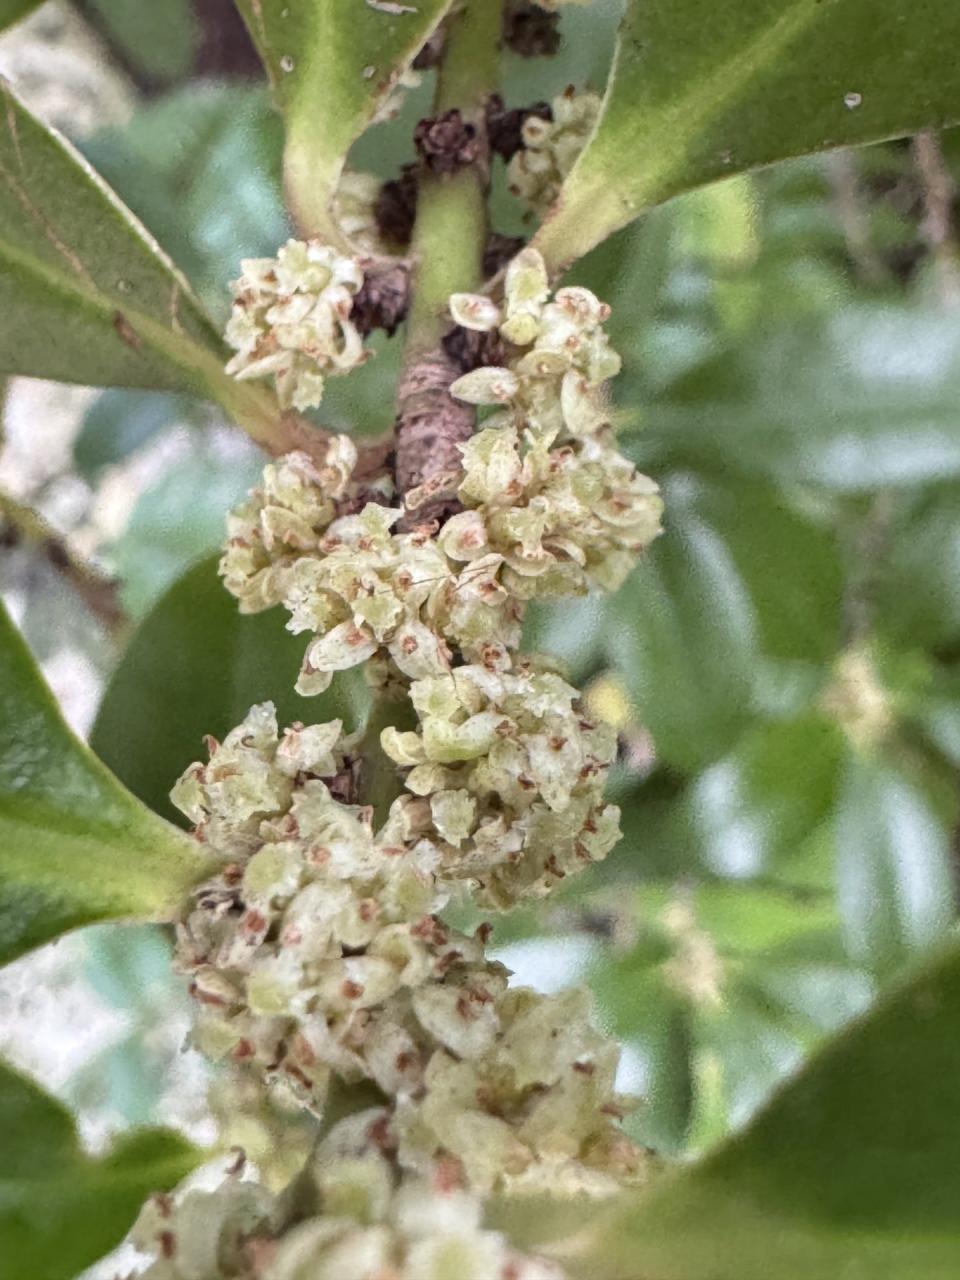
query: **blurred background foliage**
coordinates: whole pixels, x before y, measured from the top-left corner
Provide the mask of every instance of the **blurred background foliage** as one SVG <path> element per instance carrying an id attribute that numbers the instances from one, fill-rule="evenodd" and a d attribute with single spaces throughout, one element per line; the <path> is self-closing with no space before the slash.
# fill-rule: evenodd
<path id="1" fill-rule="evenodd" d="M 531 613 L 528 645 L 561 655 L 596 713 L 614 721 L 622 737 L 613 795 L 623 810 L 624 841 L 609 861 L 545 908 L 505 918 L 496 932 L 523 978 L 583 977 L 593 987 L 602 1017 L 626 1044 L 626 1083 L 648 1099 L 630 1124 L 649 1145 L 674 1153 L 698 1152 L 741 1123 L 819 1041 L 862 1009 L 908 958 L 955 926 L 960 748 L 960 259 L 954 229 L 960 138 L 949 133 L 781 165 L 679 198 L 618 235 L 580 264 L 574 275 L 614 306 L 609 331 L 626 364 L 615 395 L 625 449 L 665 486 L 668 530 L 619 595 Z M 66 469 L 88 504 L 119 476 L 147 474 L 124 525 L 91 548 L 117 577 L 130 625 L 118 644 L 88 635 L 75 600 L 51 622 L 47 571 L 7 559 L 1 584 L 20 593 L 27 638 L 48 659 L 68 633 L 106 682 L 92 742 L 123 780 L 161 812 L 173 778 L 199 751 L 203 733 L 223 734 L 254 700 L 277 696 L 286 717 L 357 716 L 364 691 L 341 681 L 324 700 L 283 699 L 301 650 L 275 615 L 241 620 L 215 578 L 224 510 L 248 488 L 260 462 L 209 407 L 171 395 L 110 390 L 86 399 Z M 136 93 L 130 119 L 77 139 L 86 154 L 186 271 L 219 322 L 240 257 L 271 253 L 289 231 L 279 188 L 281 126 L 229 4 L 90 0 L 78 7 Z M 88 975 L 103 997 L 129 1014 L 129 1030 L 73 1082 L 80 1102 L 106 1090 L 126 1122 L 150 1119 L 165 1085 L 146 1033 L 176 993 L 161 934 L 99 929 L 89 943 Z M 602 85 L 616 24 L 616 3 L 564 13 L 564 43 L 557 60 L 510 58 L 504 95 L 512 106 L 551 96 L 569 83 Z M 359 435 L 389 427 L 399 339 L 348 380 L 331 382 L 322 420 Z M 355 165 L 394 179 L 429 91 L 428 75 L 394 122 L 371 132 L 356 149 Z M 497 166 L 497 230 L 524 233 Z"/>

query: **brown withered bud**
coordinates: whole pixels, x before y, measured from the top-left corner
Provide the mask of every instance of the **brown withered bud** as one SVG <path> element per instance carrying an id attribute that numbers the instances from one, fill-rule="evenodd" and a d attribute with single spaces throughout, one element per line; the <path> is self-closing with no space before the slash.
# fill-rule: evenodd
<path id="1" fill-rule="evenodd" d="M 524 237 L 507 236 L 493 231 L 488 237 L 484 250 L 482 262 L 483 273 L 486 278 L 494 276 L 509 263 L 512 258 L 523 248 L 526 242 Z"/>
<path id="2" fill-rule="evenodd" d="M 454 108 L 436 117 L 424 118 L 417 124 L 414 135 L 414 142 L 418 153 L 424 165 L 432 172 L 438 174 L 451 174 L 474 163 L 482 156 L 483 144 L 475 126 L 464 119 L 460 111 Z"/>
<path id="3" fill-rule="evenodd" d="M 510 0 L 505 9 L 503 35 L 506 46 L 523 57 L 553 56 L 558 52 L 561 42 L 558 12 L 549 12 L 526 0 Z"/>
<path id="4" fill-rule="evenodd" d="M 502 341 L 497 330 L 482 332 L 456 326 L 442 338 L 442 344 L 447 354 L 456 364 L 462 372 L 466 373 L 483 366 L 500 366 L 504 364 L 506 356 Z"/>
<path id="5" fill-rule="evenodd" d="M 353 300 L 351 318 L 358 331 L 363 335 L 367 335 L 374 329 L 381 328 L 391 336 L 405 317 L 409 300 L 409 275 L 406 267 L 400 263 L 372 264 L 365 269 L 363 283 Z"/>
<path id="6" fill-rule="evenodd" d="M 383 184 L 374 207 L 374 215 L 380 235 L 385 240 L 402 247 L 409 244 L 416 215 L 417 201 L 417 165 L 403 166 L 400 177 Z"/>
<path id="7" fill-rule="evenodd" d="M 522 131 L 524 123 L 531 115 L 546 120 L 552 120 L 553 115 L 550 103 L 538 102 L 527 108 L 506 108 L 502 97 L 498 94 L 492 94 L 487 102 L 486 114 L 488 138 L 491 150 L 500 155 L 505 161 L 509 161 L 523 146 Z"/>

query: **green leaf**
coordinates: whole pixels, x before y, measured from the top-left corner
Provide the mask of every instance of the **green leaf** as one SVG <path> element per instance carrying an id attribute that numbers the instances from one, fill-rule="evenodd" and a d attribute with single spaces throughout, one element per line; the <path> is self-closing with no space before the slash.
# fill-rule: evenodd
<path id="1" fill-rule="evenodd" d="M 349 149 L 396 86 L 397 81 L 450 8 L 452 0 L 418 0 L 416 5 L 387 5 L 374 0 L 358 0 L 346 6 L 341 0 L 236 0 L 264 61 L 287 125 L 286 174 L 289 197 L 300 224 L 311 234 L 323 234 L 334 243 L 343 239 L 331 215 L 331 204 Z"/>
<path id="2" fill-rule="evenodd" d="M 126 1136 L 105 1155 L 94 1158 L 82 1152 L 70 1113 L 31 1082 L 0 1063 L 0 1131 L 4 1134 L 3 1161 L 0 1170 L 0 1280 L 70 1280 L 117 1245 L 132 1225 L 143 1202 L 153 1192 L 170 1190 L 196 1166 L 201 1154 L 177 1134 L 160 1130 L 146 1130 Z"/>
<path id="3" fill-rule="evenodd" d="M 694 770 L 719 757 L 731 747 L 761 701 L 767 697 L 765 659 L 816 663 L 834 652 L 840 629 L 841 576 L 838 549 L 819 527 L 790 509 L 781 496 L 758 485 L 725 484 L 684 474 L 666 483 L 667 531 L 609 607 L 610 646 L 641 719 L 653 735 L 659 759 L 685 770 Z"/>
<path id="4" fill-rule="evenodd" d="M 283 127 L 264 86 L 209 81 L 190 83 L 141 106 L 126 125 L 102 130 L 82 142 L 85 155 L 188 274 L 215 317 L 224 319 L 230 302 L 227 281 L 237 275 L 241 258 L 269 256 L 290 233 L 281 191 Z"/>
<path id="5" fill-rule="evenodd" d="M 193 844 L 135 800 L 66 726 L 22 639 L 0 605 L 0 818 L 0 962 L 4 962 L 75 927 L 111 918 L 170 918 L 193 883 L 204 875 L 205 864 Z M 136 726 L 136 733 L 147 737 L 155 726 L 145 719 Z"/>
<path id="6" fill-rule="evenodd" d="M 875 588 L 876 625 L 889 637 L 902 645 L 927 649 L 954 648 L 960 638 L 960 493 L 956 485 L 942 485 L 914 496 L 885 535 L 888 551 Z"/>
<path id="7" fill-rule="evenodd" d="M 342 716 L 353 729 L 358 722 L 363 690 L 340 677 L 327 695 L 304 700 L 292 692 L 305 647 L 305 638 L 287 633 L 281 610 L 243 617 L 217 577 L 215 557 L 193 567 L 170 588 L 139 628 L 107 688 L 91 738 L 94 748 L 132 791 L 160 814 L 177 817 L 167 794 L 183 770 L 202 753 L 205 734 L 220 737 L 242 720 L 252 704 L 273 699 L 282 725 L 298 719 L 309 724 Z M 350 705 L 354 692 L 361 701 Z"/>
<path id="8" fill-rule="evenodd" d="M 691 782 L 687 797 L 689 828 L 705 867 L 718 874 L 738 877 L 779 872 L 808 838 L 831 817 L 842 756 L 842 740 L 838 729 L 826 718 L 812 712 L 774 723 L 754 722 L 729 754 L 705 769 Z"/>
<path id="9" fill-rule="evenodd" d="M 142 493 L 120 538 L 109 548 L 110 560 L 122 584 L 122 603 L 129 614 L 139 621 L 171 584 L 193 564 L 222 546 L 224 539 L 225 515 L 258 481 L 262 472 L 262 459 L 253 453 L 226 461 L 205 449 L 202 438 L 199 446 L 176 465 L 167 469 L 156 482 Z"/>
<path id="10" fill-rule="evenodd" d="M 25 16 L 40 5 L 43 0 L 0 0 L 0 29 L 7 27 Z"/>
<path id="11" fill-rule="evenodd" d="M 181 390 L 218 400 L 241 420 L 272 421 L 277 413 L 272 399 L 264 390 L 240 384 L 224 373 L 225 348 L 185 281 L 149 234 L 66 140 L 32 116 L 5 83 L 1 86 L 6 107 L 0 137 L 0 374 L 20 374 L 86 384 Z"/>
<path id="12" fill-rule="evenodd" d="M 885 485 L 907 486 L 960 475 L 960 420 L 954 408 L 960 395 L 960 335 L 937 308 L 860 304 L 833 310 L 828 317 L 791 318 L 788 323 L 754 327 L 739 341 L 647 399 L 650 426 L 628 446 L 642 464 L 654 469 L 666 459 L 772 479 L 781 484 L 813 483 L 838 492 L 866 492 Z"/>
<path id="13" fill-rule="evenodd" d="M 952 927 L 955 914 L 955 895 L 949 822 L 956 813 L 942 813 L 935 790 L 901 768 L 863 756 L 851 756 L 846 767 L 836 813 L 839 903 L 845 926 L 849 950 L 856 960 L 880 972 L 890 971 L 911 953 L 936 941 Z"/>
<path id="14" fill-rule="evenodd" d="M 599 954 L 588 976 L 605 1021 L 641 1061 L 645 1102 L 629 1123 L 632 1135 L 662 1152 L 676 1154 L 714 1141 L 731 1127 L 743 1124 L 811 1045 L 858 1013 L 870 997 L 870 982 L 842 959 L 835 906 L 827 896 L 787 892 L 758 884 L 692 883 L 688 877 L 674 885 L 660 882 L 642 886 L 632 897 L 638 938 L 628 950 L 619 953 L 614 945 Z"/>
<path id="15" fill-rule="evenodd" d="M 673 524 L 611 604 L 611 647 L 640 718 L 653 736 L 659 759 L 692 771 L 723 753 L 749 721 L 751 692 L 758 647 L 755 619 L 748 594 L 722 539 L 687 508 L 681 517 L 676 501 L 672 506 Z"/>
<path id="16" fill-rule="evenodd" d="M 728 0 L 630 0 L 598 129 L 566 181 L 555 211 L 534 240 L 557 271 L 649 207 L 720 177 L 802 154 L 900 136 L 960 119 L 960 70 L 950 52 L 960 37 L 960 13 L 950 0 L 920 0 L 906 13 L 900 0 Z"/>
<path id="17" fill-rule="evenodd" d="M 872 1011 L 827 1045 L 770 1103 L 746 1130 L 697 1165 L 662 1176 L 645 1194 L 626 1198 L 613 1210 L 583 1212 L 575 1244 L 576 1258 L 563 1257 L 572 1276 L 635 1280 L 639 1273 L 663 1280 L 820 1280 L 954 1280 L 960 1249 L 956 1207 L 960 1193 L 960 1035 L 960 949 L 955 943 L 880 1000 Z M 561 1223 L 522 1206 L 512 1224 L 542 1240 Z"/>
<path id="18" fill-rule="evenodd" d="M 919 726 L 929 743 L 934 746 L 943 758 L 955 767 L 960 767 L 960 674 L 953 670 L 936 672 L 928 689 L 916 699 L 909 713 L 909 718 Z"/>
<path id="19" fill-rule="evenodd" d="M 130 65 L 152 79 L 165 82 L 187 75 L 192 68 L 199 41 L 199 29 L 190 0 L 152 0 L 148 5 L 139 0 L 88 0 L 89 6 L 100 19 L 111 40 L 122 50 Z"/>

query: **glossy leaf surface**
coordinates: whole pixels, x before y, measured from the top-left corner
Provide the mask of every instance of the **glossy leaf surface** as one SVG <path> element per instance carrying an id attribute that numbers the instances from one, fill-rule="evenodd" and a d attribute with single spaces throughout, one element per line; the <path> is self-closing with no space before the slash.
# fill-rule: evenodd
<path id="1" fill-rule="evenodd" d="M 376 0 L 246 0 L 237 1 L 270 76 L 287 124 L 286 175 L 290 201 L 299 221 L 310 234 L 324 234 L 336 241 L 340 236 L 329 210 L 348 150 L 398 84 L 399 79 L 450 7 L 450 0 L 419 0 L 416 5 L 386 3 Z"/>
<path id="2" fill-rule="evenodd" d="M 174 1132 L 147 1129 L 125 1137 L 105 1155 L 93 1158 L 81 1149 L 70 1113 L 26 1078 L 0 1064 L 0 1130 L 4 1138 L 0 1186 L 0 1280 L 70 1280 L 120 1242 L 149 1194 L 173 1188 L 196 1165 L 200 1154 Z"/>
<path id="3" fill-rule="evenodd" d="M 205 864 L 192 843 L 141 805 L 66 726 L 22 639 L 0 606 L 0 955 L 2 962 L 80 925 L 113 918 L 161 919 L 174 914 L 187 891 L 204 873 Z M 149 722 L 141 722 L 135 732 L 149 735 Z"/>
<path id="4" fill-rule="evenodd" d="M 925 127 L 955 122 L 960 116 L 960 72 L 951 51 L 960 36 L 960 13 L 950 0 L 921 0 L 907 7 L 900 0 L 748 0 L 630 0 L 621 33 L 619 47 L 598 129 L 566 182 L 555 211 L 536 238 L 551 265 L 559 270 L 649 207 L 717 178 L 794 156 L 908 134 Z"/>

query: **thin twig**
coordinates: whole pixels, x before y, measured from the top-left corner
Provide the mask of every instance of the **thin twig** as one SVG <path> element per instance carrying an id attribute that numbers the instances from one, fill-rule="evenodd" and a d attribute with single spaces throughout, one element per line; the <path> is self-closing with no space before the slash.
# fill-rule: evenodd
<path id="1" fill-rule="evenodd" d="M 865 282 L 875 285 L 883 283 L 889 276 L 881 257 L 871 243 L 868 207 L 863 199 L 854 154 L 849 151 L 838 151 L 825 156 L 825 163 L 833 193 L 833 202 L 851 259 Z"/>
<path id="2" fill-rule="evenodd" d="M 55 531 L 45 519 L 31 508 L 0 492 L 0 549 L 26 545 L 39 552 L 56 572 L 68 582 L 107 631 L 113 635 L 125 633 L 130 620 L 119 602 L 118 581 L 90 564 L 75 552 L 64 537 Z"/>
<path id="3" fill-rule="evenodd" d="M 953 307 L 960 305 L 960 249 L 953 221 L 953 206 L 956 195 L 955 183 L 945 163 L 940 143 L 939 133 L 935 130 L 925 130 L 914 136 L 912 146 L 915 167 L 922 184 L 925 212 L 920 228 L 933 256 L 939 290 L 944 304 Z"/>

